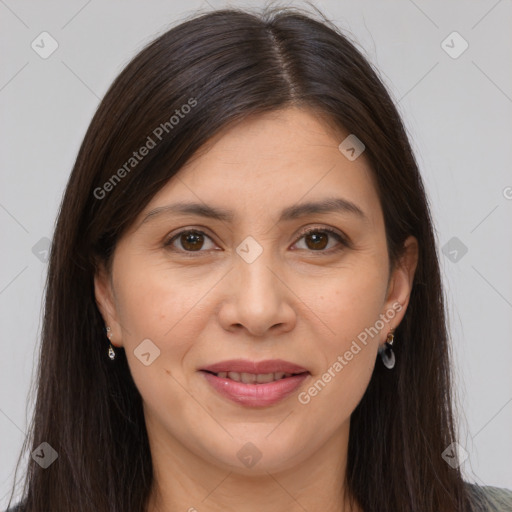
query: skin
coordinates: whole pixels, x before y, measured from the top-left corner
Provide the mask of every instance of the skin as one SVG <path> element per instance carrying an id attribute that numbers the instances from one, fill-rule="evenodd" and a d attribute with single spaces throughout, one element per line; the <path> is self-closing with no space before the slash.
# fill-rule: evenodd
<path id="1" fill-rule="evenodd" d="M 322 510 L 328 512 L 362 511 L 357 503 L 351 508 L 343 492 L 351 415 L 368 387 L 379 350 L 391 328 L 396 328 L 406 312 L 417 262 L 417 239 L 407 238 L 403 259 L 390 275 L 382 211 L 365 154 L 350 162 L 337 148 L 348 134 L 336 129 L 312 111 L 289 108 L 252 117 L 220 133 L 158 192 L 116 246 L 111 276 L 101 266 L 95 277 L 95 297 L 106 324 L 112 328 L 112 345 L 125 349 L 132 376 L 142 396 L 155 477 L 147 512 L 202 511 L 286 512 Z M 206 365 L 232 358 L 259 360 L 279 358 L 299 364 L 312 372 L 299 391 L 273 406 L 251 408 L 234 403 L 216 393 L 198 370 Z M 344 367 L 308 404 L 301 404 L 296 396 L 317 381 L 350 347 L 359 334 L 392 309 L 394 316 Z M 328 197 L 342 197 L 357 204 L 367 217 L 366 222 L 349 213 L 332 212 L 276 223 L 282 208 Z M 196 201 L 233 210 L 235 220 L 227 222 L 186 214 L 159 214 L 142 223 L 149 210 L 178 201 Z M 160 356 L 146 367 L 133 352 L 147 337 L 160 349 Z M 235 250 L 247 236 L 252 236 L 264 251 L 249 264 Z M 253 467 L 246 467 L 236 453 L 250 441 L 262 457 Z M 206 236 L 187 243 L 186 236 L 176 238 L 170 247 L 163 244 L 182 229 L 202 230 Z M 331 235 L 320 231 L 328 226 L 349 238 L 353 247 L 346 247 Z M 320 241 L 300 232 L 307 227 L 317 228 Z"/>

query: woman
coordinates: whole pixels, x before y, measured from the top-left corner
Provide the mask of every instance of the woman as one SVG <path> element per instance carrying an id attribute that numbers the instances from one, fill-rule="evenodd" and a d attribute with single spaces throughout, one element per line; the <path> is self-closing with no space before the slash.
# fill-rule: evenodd
<path id="1" fill-rule="evenodd" d="M 81 147 L 62 202 L 51 250 L 36 405 L 29 444 L 32 455 L 25 482 L 22 512 L 59 511 L 316 511 L 358 512 L 512 510 L 512 491 L 467 484 L 460 473 L 452 408 L 449 349 L 440 276 L 430 212 L 418 168 L 397 110 L 373 68 L 345 37 L 328 22 L 289 9 L 257 15 L 237 10 L 217 11 L 191 19 L 162 35 L 133 59 L 114 82 L 97 110 Z"/>

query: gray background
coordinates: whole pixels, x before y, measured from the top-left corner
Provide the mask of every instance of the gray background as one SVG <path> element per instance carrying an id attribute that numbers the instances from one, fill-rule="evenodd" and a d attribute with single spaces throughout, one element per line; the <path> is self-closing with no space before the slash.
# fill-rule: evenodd
<path id="1" fill-rule="evenodd" d="M 512 66 L 512 6 L 510 1 L 344 1 L 315 2 L 325 14 L 357 41 L 370 60 L 378 67 L 406 122 L 429 195 L 437 233 L 452 338 L 459 411 L 460 442 L 470 457 L 461 465 L 467 480 L 512 488 L 512 375 L 511 369 L 512 291 Z M 1 133 L 0 218 L 2 241 L 0 276 L 1 336 L 0 407 L 0 504 L 3 508 L 33 403 L 28 397 L 39 345 L 40 320 L 45 272 L 45 238 L 51 238 L 58 205 L 83 136 L 102 95 L 130 58 L 150 40 L 200 7 L 208 9 L 230 5 L 219 1 L 182 3 L 166 1 L 28 1 L 0 0 L 0 37 L 4 48 L 0 76 Z M 58 42 L 58 49 L 45 60 L 31 48 L 32 40 L 39 44 L 44 30 Z M 456 30 L 470 46 L 455 59 L 445 51 L 458 52 L 463 43 L 450 35 Z M 262 5 L 262 2 L 230 2 L 234 5 Z"/>

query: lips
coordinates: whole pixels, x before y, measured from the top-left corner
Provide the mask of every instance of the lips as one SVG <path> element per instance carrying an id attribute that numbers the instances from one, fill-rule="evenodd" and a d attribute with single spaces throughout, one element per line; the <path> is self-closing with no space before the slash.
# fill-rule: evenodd
<path id="1" fill-rule="evenodd" d="M 260 375 L 281 373 L 288 374 L 296 374 L 308 372 L 308 370 L 294 363 L 279 359 L 266 360 L 257 362 L 248 360 L 237 359 L 224 361 L 200 368 L 202 370 L 217 374 L 221 372 L 231 373 Z"/>
<path id="2" fill-rule="evenodd" d="M 235 360 L 225 361 L 204 367 L 201 371 L 209 384 L 220 394 L 240 405 L 256 407 L 264 407 L 276 404 L 297 390 L 310 374 L 308 370 L 296 364 L 282 360 L 275 359 L 257 362 L 245 360 Z"/>
<path id="3" fill-rule="evenodd" d="M 237 382 L 241 382 L 245 384 L 262 384 L 279 380 L 293 376 L 296 374 L 282 372 L 278 372 L 261 374 L 255 374 L 244 372 L 241 373 L 237 372 L 208 372 L 215 375 L 220 378 L 228 378 Z"/>

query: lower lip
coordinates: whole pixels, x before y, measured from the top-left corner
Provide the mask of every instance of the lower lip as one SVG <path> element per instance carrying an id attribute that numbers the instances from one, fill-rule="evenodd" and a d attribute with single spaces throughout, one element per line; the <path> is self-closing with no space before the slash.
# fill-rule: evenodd
<path id="1" fill-rule="evenodd" d="M 202 370 L 202 372 L 209 384 L 222 395 L 228 398 L 238 404 L 255 407 L 262 407 L 274 404 L 282 400 L 297 390 L 302 383 L 309 375 L 309 373 L 305 373 L 267 383 L 259 384 L 249 384 L 238 382 L 228 378 L 220 378 L 213 374 Z"/>

